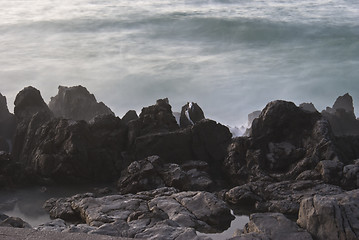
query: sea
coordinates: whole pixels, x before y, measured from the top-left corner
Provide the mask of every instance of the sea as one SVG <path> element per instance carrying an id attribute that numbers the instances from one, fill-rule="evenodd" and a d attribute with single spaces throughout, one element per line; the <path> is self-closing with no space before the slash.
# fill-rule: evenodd
<path id="1" fill-rule="evenodd" d="M 130 108 L 140 112 L 142 107 L 152 105 L 160 98 L 168 98 L 173 111 L 179 111 L 186 102 L 198 102 L 207 117 L 227 125 L 238 126 L 246 123 L 248 113 L 262 109 L 269 101 L 281 99 L 297 103 L 312 102 L 320 112 L 327 106 L 331 106 L 337 97 L 348 92 L 353 96 L 355 109 L 359 110 L 359 0 L 353 0 L 64 0 L 0 0 L 0 92 L 7 97 L 9 108 L 11 112 L 16 94 L 26 86 L 33 86 L 40 90 L 46 103 L 56 94 L 58 86 L 70 86 L 83 85 L 101 101 L 110 107 L 121 118 Z"/>

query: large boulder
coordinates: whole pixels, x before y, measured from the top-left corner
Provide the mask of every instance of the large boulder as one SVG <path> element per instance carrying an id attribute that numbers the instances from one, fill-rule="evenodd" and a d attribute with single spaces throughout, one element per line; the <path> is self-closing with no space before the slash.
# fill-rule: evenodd
<path id="1" fill-rule="evenodd" d="M 337 195 L 327 196 L 316 195 L 302 200 L 300 205 L 299 216 L 297 222 L 301 227 L 306 229 L 310 233 L 318 240 L 338 240 L 336 239 L 351 240 L 358 239 L 359 235 L 359 208 L 358 204 L 359 200 L 359 190 L 352 190 L 354 191 L 345 192 Z"/>
<path id="2" fill-rule="evenodd" d="M 68 87 L 62 86 L 58 86 L 58 94 L 54 97 L 52 97 L 49 103 L 49 107 L 56 117 L 69 119 L 76 120 L 82 120 L 89 121 L 95 117 L 99 115 L 114 115 L 110 108 L 106 106 L 103 102 L 97 102 L 95 96 L 88 91 L 85 87 L 81 86 Z"/>
<path id="3" fill-rule="evenodd" d="M 354 111 L 353 100 L 351 96 L 347 92 L 347 94 L 338 97 L 334 104 L 332 108 L 328 107 L 322 111 L 322 115 L 329 121 L 332 127 L 333 131 L 336 136 L 353 135 L 359 135 L 359 120 L 357 120 Z"/>
<path id="4" fill-rule="evenodd" d="M 194 125 L 196 123 L 205 118 L 204 114 L 202 110 L 197 103 L 192 102 L 188 102 L 187 104 L 182 107 L 180 118 L 180 126 L 183 128 Z"/>

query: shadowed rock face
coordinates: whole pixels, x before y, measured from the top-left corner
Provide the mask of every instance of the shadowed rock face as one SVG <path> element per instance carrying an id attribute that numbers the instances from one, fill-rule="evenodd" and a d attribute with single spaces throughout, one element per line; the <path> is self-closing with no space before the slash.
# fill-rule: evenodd
<path id="1" fill-rule="evenodd" d="M 16 129 L 16 120 L 14 115 L 9 112 L 7 105 L 7 101 L 5 96 L 1 95 L 1 92 L 0 95 L 0 151 L 4 151 L 9 152 L 11 148 L 11 142 Z"/>
<path id="2" fill-rule="evenodd" d="M 50 102 L 49 107 L 56 117 L 69 119 L 76 120 L 82 120 L 89 121 L 93 118 L 98 115 L 108 115 L 106 114 L 114 115 L 110 108 L 109 108 L 102 102 L 98 103 L 94 95 L 89 93 L 89 92 L 85 87 L 79 86 L 69 87 L 59 86 L 58 90 L 58 94 L 54 97 L 52 97 Z"/>
<path id="3" fill-rule="evenodd" d="M 188 103 L 182 107 L 180 118 L 180 124 L 181 128 L 183 128 L 194 125 L 196 123 L 205 118 L 204 114 L 202 110 L 197 103 L 196 103 L 190 102 L 192 103 Z"/>
<path id="4" fill-rule="evenodd" d="M 354 111 L 353 100 L 351 96 L 347 92 L 347 94 L 338 97 L 334 104 L 332 108 L 328 107 L 322 111 L 322 115 L 330 122 L 333 132 L 336 136 L 355 135 L 359 135 L 359 120 L 357 120 Z"/>
<path id="5" fill-rule="evenodd" d="M 17 119 L 20 121 L 31 119 L 36 113 L 40 113 L 47 116 L 48 118 L 52 117 L 52 114 L 46 103 L 44 101 L 40 93 L 40 91 L 30 86 L 29 86 L 20 91 L 17 95 L 15 99 L 14 105 L 15 105 L 14 109 L 14 113 Z"/>

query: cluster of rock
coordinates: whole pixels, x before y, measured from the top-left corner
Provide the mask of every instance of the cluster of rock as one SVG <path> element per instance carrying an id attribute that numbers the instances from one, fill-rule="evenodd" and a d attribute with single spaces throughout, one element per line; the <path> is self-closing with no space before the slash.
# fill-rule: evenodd
<path id="1" fill-rule="evenodd" d="M 152 239 L 206 239 L 196 235 L 196 230 L 209 232 L 214 231 L 222 231 L 228 227 L 233 218 L 227 205 L 213 194 L 208 192 L 194 191 L 179 192 L 174 188 L 159 188 L 159 189 L 143 192 L 139 192 L 136 194 L 114 195 L 100 197 L 96 197 L 92 194 L 76 195 L 72 197 L 63 199 L 50 199 L 45 203 L 45 207 L 49 212 L 52 218 L 59 218 L 70 221 L 78 220 L 81 224 L 66 224 L 64 221 L 59 227 L 59 224 L 49 224 L 41 226 L 40 228 L 53 228 L 58 231 L 77 232 L 87 232 L 91 234 L 100 234 L 124 237 Z"/>
<path id="2" fill-rule="evenodd" d="M 359 152 L 358 121 L 355 116 L 351 97 L 347 94 L 338 98 L 333 107 L 319 113 L 312 104 L 302 104 L 298 107 L 293 103 L 285 101 L 272 101 L 260 112 L 255 112 L 248 117 L 252 127 L 247 131 L 248 136 L 234 138 L 227 127 L 212 120 L 206 119 L 202 110 L 196 103 L 186 103 L 177 122 L 168 99 L 157 100 L 156 104 L 142 109 L 139 115 L 134 111 L 130 111 L 121 119 L 102 103 L 97 103 L 96 98 L 82 86 L 68 88 L 60 86 L 58 95 L 51 99 L 49 107 L 43 100 L 38 90 L 31 87 L 25 88 L 16 96 L 14 116 L 7 110 L 5 97 L 0 97 L 0 122 L 7 126 L 0 128 L 0 150 L 12 153 L 0 153 L 0 186 L 5 187 L 24 182 L 43 182 L 54 181 L 60 183 L 97 182 L 116 183 L 118 193 L 100 197 L 93 194 L 84 194 L 66 198 L 49 200 L 45 205 L 51 216 L 58 220 L 43 225 L 38 229 L 74 232 L 83 232 L 135 238 L 166 239 L 203 239 L 196 235 L 196 231 L 211 232 L 221 231 L 228 227 L 232 217 L 226 202 L 237 207 L 248 207 L 252 211 L 251 220 L 239 236 L 233 239 L 354 239 L 359 236 L 359 210 L 357 205 L 359 182 Z"/>

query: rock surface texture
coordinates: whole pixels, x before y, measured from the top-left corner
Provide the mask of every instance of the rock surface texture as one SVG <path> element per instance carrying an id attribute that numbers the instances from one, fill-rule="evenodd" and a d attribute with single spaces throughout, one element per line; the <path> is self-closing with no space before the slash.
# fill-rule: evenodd
<path id="1" fill-rule="evenodd" d="M 195 230 L 207 232 L 216 231 L 220 231 L 228 227 L 233 217 L 225 203 L 217 198 L 213 194 L 206 192 L 179 192 L 173 188 L 161 188 L 156 190 L 124 195 L 113 195 L 97 198 L 93 194 L 77 195 L 64 199 L 51 199 L 46 202 L 44 207 L 48 210 L 52 218 L 64 218 L 64 220 L 72 219 L 76 216 L 78 217 L 91 228 L 84 228 L 83 225 L 71 227 L 76 230 L 87 229 L 88 233 L 95 234 L 102 234 L 114 236 L 139 238 L 154 239 L 203 239 L 197 236 Z"/>
<path id="2" fill-rule="evenodd" d="M 335 240 L 339 239 L 344 240 L 353 240 L 359 238 L 359 189 L 331 196 L 314 195 L 315 196 L 302 200 L 300 205 L 299 216 L 297 222 L 300 226 L 307 229 L 316 239 L 323 240 Z"/>
<path id="3" fill-rule="evenodd" d="M 82 120 L 89 121 L 95 117 L 99 115 L 114 115 L 110 108 L 106 106 L 103 102 L 97 102 L 95 96 L 88 91 L 85 87 L 81 86 L 67 87 L 63 86 L 59 86 L 58 90 L 58 94 L 54 97 L 52 97 L 50 102 L 49 107 L 56 117 L 61 118 L 76 120 Z"/>

